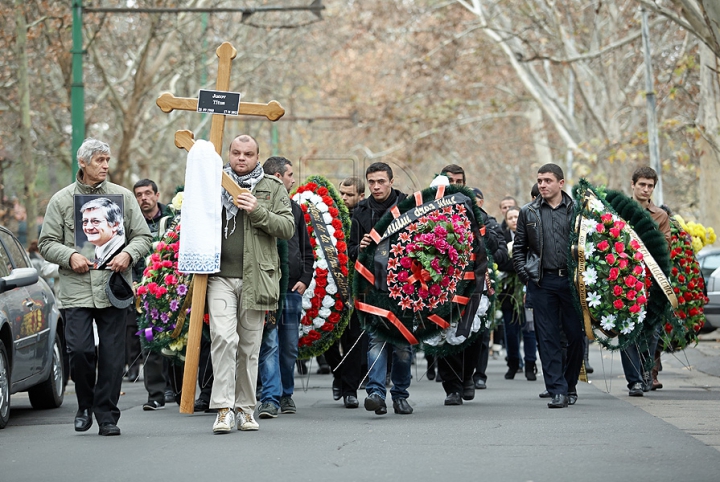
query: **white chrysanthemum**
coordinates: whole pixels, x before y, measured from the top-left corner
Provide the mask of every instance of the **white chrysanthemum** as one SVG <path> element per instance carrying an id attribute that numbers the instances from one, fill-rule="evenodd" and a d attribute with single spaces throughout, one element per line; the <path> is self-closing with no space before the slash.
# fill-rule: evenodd
<path id="1" fill-rule="evenodd" d="M 601 296 L 594 292 L 590 292 L 592 293 L 588 293 L 587 298 L 586 297 L 589 306 L 591 307 L 595 307 L 600 305 L 601 303 Z"/>
<path id="2" fill-rule="evenodd" d="M 594 244 L 590 243 L 586 243 L 584 252 L 585 254 L 585 258 L 588 259 L 593 255 L 596 249 Z"/>
<path id="3" fill-rule="evenodd" d="M 611 330 L 615 328 L 616 315 L 606 315 L 601 317 L 601 327 L 605 330 Z"/>
<path id="4" fill-rule="evenodd" d="M 317 203 L 316 207 L 320 213 L 324 213 L 328 212 L 328 207 L 325 203 L 321 201 L 322 202 Z"/>
<path id="5" fill-rule="evenodd" d="M 593 211 L 600 212 L 604 212 L 605 208 L 602 202 L 598 199 L 592 199 L 590 202 L 590 206 Z"/>
<path id="6" fill-rule="evenodd" d="M 335 301 L 331 296 L 327 295 L 326 294 L 322 301 L 322 306 L 326 308 L 329 308 L 334 306 L 335 305 Z"/>
<path id="7" fill-rule="evenodd" d="M 323 212 L 322 216 L 325 224 L 328 225 L 332 222 L 333 219 L 331 214 L 328 212 Z"/>
<path id="8" fill-rule="evenodd" d="M 642 310 L 638 312 L 638 318 L 637 318 L 639 323 L 643 323 L 646 317 L 647 313 L 644 309 L 640 309 Z"/>
<path id="9" fill-rule="evenodd" d="M 314 194 L 313 192 L 309 191 L 305 191 L 299 195 L 301 200 L 306 201 L 311 199 Z"/>
<path id="10" fill-rule="evenodd" d="M 316 267 L 321 269 L 326 270 L 328 269 L 328 264 L 326 260 L 327 259 L 321 258 L 323 259 L 318 259 L 316 262 Z"/>
<path id="11" fill-rule="evenodd" d="M 310 201 L 318 207 L 319 204 L 322 203 L 322 197 L 314 193 L 312 193 L 309 199 Z"/>
<path id="12" fill-rule="evenodd" d="M 635 322 L 631 322 L 627 324 L 621 331 L 622 334 L 630 334 L 633 330 L 635 326 Z"/>
<path id="13" fill-rule="evenodd" d="M 313 327 L 317 328 L 321 328 L 324 324 L 326 320 L 323 318 L 319 316 L 312 320 L 312 323 Z"/>
<path id="14" fill-rule="evenodd" d="M 322 317 L 323 319 L 327 319 L 331 314 L 332 313 L 330 309 L 324 307 L 319 310 L 319 317 Z"/>
<path id="15" fill-rule="evenodd" d="M 592 267 L 587 267 L 587 268 L 583 273 L 583 277 L 586 284 L 586 285 L 590 286 L 597 282 L 598 277 L 597 275 L 597 271 Z"/>
<path id="16" fill-rule="evenodd" d="M 582 223 L 585 229 L 589 233 L 594 231 L 597 223 L 593 220 L 585 218 L 583 218 Z"/>
<path id="17" fill-rule="evenodd" d="M 330 277 L 328 277 L 328 284 L 326 288 L 326 292 L 330 295 L 335 295 L 338 291 L 337 285 L 332 281 Z"/>

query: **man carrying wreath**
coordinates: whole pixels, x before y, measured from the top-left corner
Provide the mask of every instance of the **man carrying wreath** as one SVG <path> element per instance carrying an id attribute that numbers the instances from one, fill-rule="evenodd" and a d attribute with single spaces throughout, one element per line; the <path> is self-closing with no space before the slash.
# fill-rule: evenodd
<path id="1" fill-rule="evenodd" d="M 368 396 L 363 404 L 366 410 L 373 411 L 379 416 L 387 413 L 385 381 L 386 377 L 388 357 L 392 351 L 392 361 L 391 378 L 393 385 L 391 392 L 395 414 L 412 414 L 413 410 L 407 401 L 411 375 L 412 347 L 408 344 L 389 344 L 379 339 L 372 331 L 369 335 L 368 357 L 369 375 L 366 389 Z M 387 211 L 407 197 L 405 194 L 393 188 L 393 171 L 387 163 L 377 162 L 370 165 L 366 171 L 366 180 L 371 192 L 371 197 L 359 202 L 353 214 L 350 240 L 348 242 L 349 257 L 352 263 L 358 258 L 360 252 L 371 244 L 372 240 L 370 233 L 374 226 Z"/>

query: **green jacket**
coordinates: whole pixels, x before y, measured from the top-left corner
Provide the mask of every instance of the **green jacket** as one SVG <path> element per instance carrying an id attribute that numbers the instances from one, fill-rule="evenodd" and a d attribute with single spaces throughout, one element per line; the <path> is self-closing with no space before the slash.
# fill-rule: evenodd
<path id="1" fill-rule="evenodd" d="M 276 310 L 280 292 L 281 271 L 276 238 L 289 240 L 295 232 L 294 220 L 287 191 L 281 181 L 274 176 L 265 175 L 255 187 L 253 194 L 257 199 L 259 207 L 243 216 L 244 241 L 243 254 L 243 284 L 241 304 L 244 309 L 261 310 Z"/>
<path id="2" fill-rule="evenodd" d="M 132 259 L 131 265 L 122 275 L 132 286 L 131 266 L 147 255 L 151 248 L 152 238 L 139 206 L 132 192 L 121 186 L 105 181 L 94 187 L 82 183 L 82 171 L 79 171 L 75 182 L 56 193 L 51 199 L 47 208 L 38 245 L 41 255 L 47 260 L 60 266 L 59 272 L 60 276 L 58 296 L 63 308 L 106 308 L 112 306 L 105 292 L 105 287 L 112 271 L 107 269 L 93 270 L 83 274 L 75 273 L 70 266 L 70 256 L 78 251 L 75 248 L 75 228 L 74 195 L 79 194 L 89 195 L 94 194 L 122 194 L 124 201 L 124 222 L 126 245 L 121 252 L 128 252 Z"/>

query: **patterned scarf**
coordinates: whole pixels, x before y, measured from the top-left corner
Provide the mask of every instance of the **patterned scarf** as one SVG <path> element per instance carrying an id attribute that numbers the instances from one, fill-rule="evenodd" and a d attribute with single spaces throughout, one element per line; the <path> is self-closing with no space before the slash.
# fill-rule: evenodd
<path id="1" fill-rule="evenodd" d="M 223 167 L 224 172 L 228 174 L 239 186 L 253 191 L 255 187 L 264 176 L 264 171 L 258 162 L 252 171 L 245 175 L 237 175 L 232 169 L 229 164 Z M 229 221 L 232 219 L 235 224 L 229 234 L 235 232 L 236 224 L 235 218 L 238 212 L 238 208 L 233 202 L 232 196 L 224 189 L 222 191 L 222 204 L 226 211 L 226 224 L 224 230 L 226 240 L 228 236 L 228 229 Z"/>

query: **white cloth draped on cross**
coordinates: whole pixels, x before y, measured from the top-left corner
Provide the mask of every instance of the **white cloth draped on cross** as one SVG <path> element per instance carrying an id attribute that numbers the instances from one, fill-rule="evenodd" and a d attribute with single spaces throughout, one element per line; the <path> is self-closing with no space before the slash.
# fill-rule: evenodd
<path id="1" fill-rule="evenodd" d="M 217 273 L 220 269 L 221 234 L 222 229 L 221 210 L 222 212 L 221 193 L 222 160 L 212 143 L 198 139 L 188 153 L 182 211 L 182 231 L 179 251 L 178 270 L 183 273 L 208 274 Z"/>

